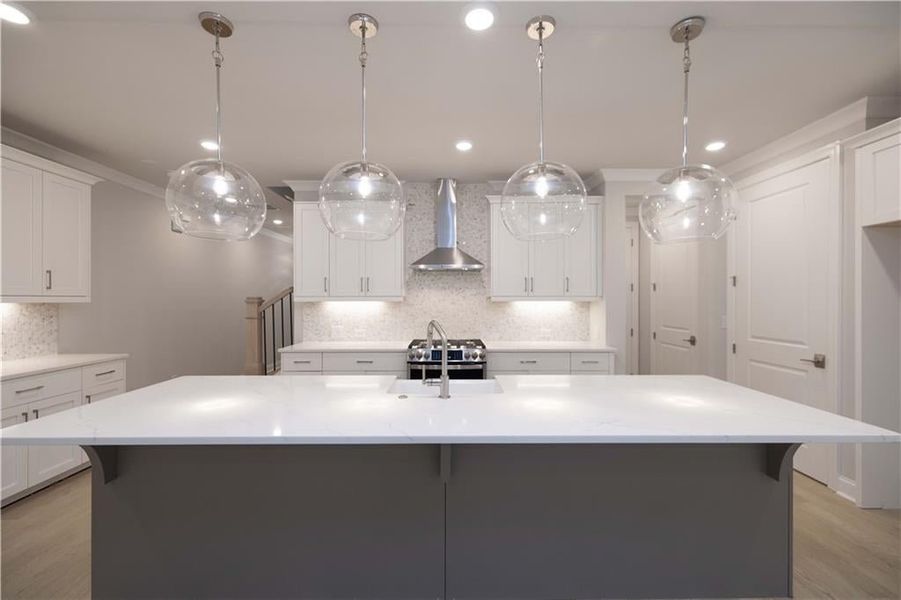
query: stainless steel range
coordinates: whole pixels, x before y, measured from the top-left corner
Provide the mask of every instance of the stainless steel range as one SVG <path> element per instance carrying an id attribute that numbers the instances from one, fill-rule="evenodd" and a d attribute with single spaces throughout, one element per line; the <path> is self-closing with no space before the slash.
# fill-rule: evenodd
<path id="1" fill-rule="evenodd" d="M 487 374 L 486 349 L 485 344 L 479 339 L 450 339 L 448 343 L 448 349 L 447 362 L 448 374 L 451 379 L 485 379 Z M 426 379 L 440 379 L 441 371 L 442 346 L 441 340 L 434 340 L 430 349 L 425 339 L 414 339 L 408 346 L 408 378 L 413 379 L 422 379 L 424 369 Z"/>

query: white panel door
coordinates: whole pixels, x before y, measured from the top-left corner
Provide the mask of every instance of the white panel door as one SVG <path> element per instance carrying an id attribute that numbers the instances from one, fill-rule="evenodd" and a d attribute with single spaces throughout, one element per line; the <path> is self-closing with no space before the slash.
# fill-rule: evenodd
<path id="1" fill-rule="evenodd" d="M 364 241 L 343 239 L 330 234 L 329 271 L 329 295 L 333 297 L 361 297 L 365 295 L 364 278 Z"/>
<path id="2" fill-rule="evenodd" d="M 44 172 L 42 183 L 42 202 L 43 230 L 42 238 L 43 256 L 43 267 L 46 279 L 44 295 L 59 296 L 88 296 L 90 288 L 90 186 L 64 177 Z"/>
<path id="3" fill-rule="evenodd" d="M 0 448 L 0 455 L 2 455 L 2 469 L 0 473 L 0 496 L 4 499 L 28 488 L 27 473 L 27 447 L 7 445 Z M 22 406 L 2 410 L 2 424 L 3 428 L 27 421 L 27 406 Z"/>
<path id="4" fill-rule="evenodd" d="M 298 298 L 324 298 L 328 296 L 329 276 L 329 232 L 321 218 L 318 204 L 307 205 L 299 202 L 294 204 L 294 295 Z"/>
<path id="5" fill-rule="evenodd" d="M 832 270 L 838 268 L 838 234 L 839 210 L 836 153 L 820 151 L 811 157 L 769 171 L 741 186 L 740 215 L 734 226 L 734 265 L 737 281 L 734 290 L 734 339 L 736 347 L 733 364 L 733 378 L 736 383 L 834 413 L 834 389 L 831 378 L 835 368 L 834 333 L 837 314 L 834 304 L 838 291 Z M 828 483 L 832 466 L 830 445 L 803 445 L 795 455 L 795 467 L 810 476 Z M 817 368 L 811 361 L 816 353 L 826 355 L 825 368 Z"/>
<path id="6" fill-rule="evenodd" d="M 2 195 L 0 199 L 0 238 L 2 258 L 2 281 L 0 285 L 0 294 L 7 296 L 29 296 L 42 295 L 43 291 L 41 208 L 41 194 L 42 172 L 34 168 L 4 159 L 2 165 Z"/>
<path id="7" fill-rule="evenodd" d="M 651 324 L 652 330 L 651 353 L 651 371 L 655 374 L 702 374 L 700 355 L 699 316 L 700 308 L 698 282 L 698 242 L 681 242 L 669 244 L 653 244 L 651 252 Z"/>
<path id="8" fill-rule="evenodd" d="M 495 204 L 491 206 L 491 263 L 489 267 L 491 271 L 491 295 L 497 297 L 524 297 L 529 295 L 529 243 L 515 238 L 504 225 L 501 217 L 499 205 Z"/>
<path id="9" fill-rule="evenodd" d="M 589 203 L 586 207 L 580 227 L 571 235 L 564 238 L 564 295 L 572 297 L 594 297 L 598 295 L 598 287 L 597 283 L 599 254 L 597 241 L 598 219 L 598 206 Z"/>
<path id="10" fill-rule="evenodd" d="M 365 256 L 364 260 L 365 268 L 365 292 L 367 296 L 390 297 L 399 297 L 404 295 L 404 277 L 405 273 L 403 239 L 403 225 L 395 234 L 387 240 L 366 242 L 364 248 Z"/>
<path id="11" fill-rule="evenodd" d="M 50 445 L 46 446 L 28 446 L 28 485 L 32 486 L 82 464 L 82 451 L 78 446 L 60 445 Z M 79 406 L 81 402 L 81 392 L 77 391 L 32 403 L 26 406 L 30 413 L 31 418 L 41 418 Z"/>
<path id="12" fill-rule="evenodd" d="M 626 269 L 626 345 L 626 374 L 638 374 L 639 368 L 639 257 L 640 237 L 639 224 L 635 222 L 628 222 L 626 226 L 625 245 Z"/>

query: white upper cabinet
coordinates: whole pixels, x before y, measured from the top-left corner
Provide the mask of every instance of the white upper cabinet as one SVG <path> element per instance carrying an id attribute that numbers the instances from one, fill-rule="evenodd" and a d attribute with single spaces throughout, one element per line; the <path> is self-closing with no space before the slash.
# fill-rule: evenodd
<path id="1" fill-rule="evenodd" d="M 100 180 L 95 177 L 3 145 L 2 150 L 2 202 L 0 206 L 0 235 L 2 239 L 2 278 L 0 292 L 4 301 L 25 302 L 88 302 L 90 298 L 91 268 L 91 186 Z"/>
<path id="2" fill-rule="evenodd" d="M 898 123 L 886 126 L 896 131 L 872 142 L 854 149 L 854 165 L 855 197 L 858 208 L 862 226 L 886 224 L 901 221 L 901 133 L 897 132 Z"/>
<path id="3" fill-rule="evenodd" d="M 574 234 L 555 240 L 527 242 L 515 239 L 502 222 L 499 196 L 490 196 L 491 262 L 490 266 L 491 299 L 498 301 L 532 299 L 592 300 L 601 296 L 602 242 L 600 232 L 602 228 L 601 197 L 589 197 L 581 225 Z"/>
<path id="4" fill-rule="evenodd" d="M 296 202 L 294 206 L 295 254 L 295 301 L 318 301 L 328 299 L 353 299 L 368 298 L 382 300 L 402 300 L 404 293 L 404 233 L 403 226 L 387 241 L 366 241 L 342 239 L 330 233 L 321 219 L 318 207 L 315 203 Z"/>

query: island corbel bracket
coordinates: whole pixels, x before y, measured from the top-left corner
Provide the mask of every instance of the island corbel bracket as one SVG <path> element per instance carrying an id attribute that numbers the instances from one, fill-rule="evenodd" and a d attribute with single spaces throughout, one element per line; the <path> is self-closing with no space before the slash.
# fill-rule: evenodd
<path id="1" fill-rule="evenodd" d="M 117 478 L 118 464 L 118 446 L 94 446 L 84 445 L 82 448 L 88 456 L 93 468 L 102 478 L 104 485 L 110 482 Z"/>
<path id="2" fill-rule="evenodd" d="M 766 444 L 765 457 L 765 471 L 768 476 L 777 481 L 783 481 L 788 475 L 792 468 L 792 459 L 800 444 L 778 443 Z"/>

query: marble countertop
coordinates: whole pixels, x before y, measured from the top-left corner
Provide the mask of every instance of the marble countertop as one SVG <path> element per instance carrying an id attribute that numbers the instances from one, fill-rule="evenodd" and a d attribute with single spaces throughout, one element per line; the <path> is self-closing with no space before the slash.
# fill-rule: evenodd
<path id="1" fill-rule="evenodd" d="M 21 359 L 0 361 L 0 380 L 6 380 L 70 368 L 79 367 L 108 361 L 128 358 L 128 354 L 119 353 L 115 354 L 57 354 L 40 356 Z"/>
<path id="2" fill-rule="evenodd" d="M 900 434 L 704 376 L 512 375 L 477 382 L 452 380 L 451 399 L 437 399 L 437 388 L 388 376 L 238 376 L 182 377 L 3 429 L 0 434 L 2 444 L 177 445 L 202 444 L 418 444 L 505 443 L 849 443 L 901 441 Z M 502 392 L 494 394 L 476 386 L 499 386 Z M 407 386 L 405 390 L 388 389 L 395 385 Z"/>
<path id="3" fill-rule="evenodd" d="M 493 351 L 502 352 L 615 352 L 615 349 L 598 342 L 579 341 L 485 341 L 486 346 L 489 353 Z M 361 341 L 357 342 L 349 341 L 334 342 L 326 341 L 302 342 L 280 349 L 280 352 L 403 352 L 407 350 L 409 342 L 396 341 L 374 342 Z"/>

